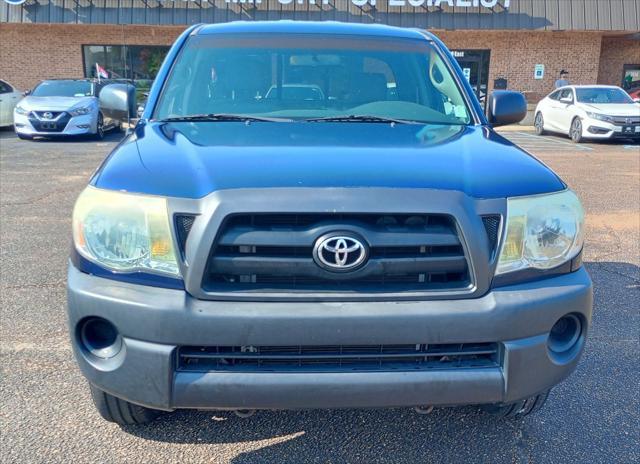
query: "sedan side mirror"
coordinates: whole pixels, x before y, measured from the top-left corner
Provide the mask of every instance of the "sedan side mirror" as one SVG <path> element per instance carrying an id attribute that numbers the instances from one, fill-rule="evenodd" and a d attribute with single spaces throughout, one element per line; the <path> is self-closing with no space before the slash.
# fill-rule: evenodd
<path id="1" fill-rule="evenodd" d="M 23 96 L 27 96 L 31 94 L 31 90 L 26 90 L 23 92 Z"/>
<path id="2" fill-rule="evenodd" d="M 136 115 L 136 101 L 135 88 L 133 85 L 124 83 L 117 83 L 104 86 L 99 94 L 99 101 L 102 112 L 109 118 L 121 121 L 127 121 Z"/>
<path id="3" fill-rule="evenodd" d="M 488 120 L 494 127 L 517 123 L 523 120 L 527 114 L 527 103 L 523 94 L 519 92 L 503 90 L 496 90 L 490 94 L 488 105 Z"/>
<path id="4" fill-rule="evenodd" d="M 560 98 L 560 102 L 567 104 L 572 104 L 573 102 L 573 101 L 572 97 L 569 96 L 567 97 Z"/>

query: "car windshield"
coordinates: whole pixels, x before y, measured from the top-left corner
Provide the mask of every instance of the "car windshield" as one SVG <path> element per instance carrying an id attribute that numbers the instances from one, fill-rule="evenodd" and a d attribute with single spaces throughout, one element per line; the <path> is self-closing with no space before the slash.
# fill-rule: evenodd
<path id="1" fill-rule="evenodd" d="M 617 104 L 634 103 L 628 94 L 622 90 L 617 88 L 600 88 L 595 87 L 591 88 L 576 88 L 576 94 L 578 102 L 582 103 L 599 104 Z"/>
<path id="2" fill-rule="evenodd" d="M 91 82 L 78 80 L 59 80 L 57 81 L 43 81 L 34 89 L 31 95 L 40 97 L 49 96 L 72 97 L 92 96 L 92 87 Z"/>
<path id="3" fill-rule="evenodd" d="M 154 119 L 176 119 L 197 115 L 239 115 L 265 118 L 270 117 L 277 121 L 304 120 L 348 122 L 384 122 L 390 120 L 437 124 L 470 124 L 471 116 L 460 88 L 434 46 L 425 40 L 304 34 L 258 35 L 216 35 L 191 36 L 177 59 L 165 84 L 154 114 Z"/>

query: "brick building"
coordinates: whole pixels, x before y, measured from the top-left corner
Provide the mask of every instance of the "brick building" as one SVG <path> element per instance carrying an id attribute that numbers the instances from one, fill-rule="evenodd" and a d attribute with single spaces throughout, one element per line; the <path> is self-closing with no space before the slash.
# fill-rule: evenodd
<path id="1" fill-rule="evenodd" d="M 449 46 L 481 99 L 498 84 L 524 92 L 532 104 L 552 90 L 561 69 L 568 70 L 571 83 L 582 84 L 598 83 L 620 85 L 640 85 L 640 0 L 0 0 L 0 77 L 20 89 L 28 89 L 44 78 L 94 76 L 96 62 L 114 77 L 134 78 L 142 86 L 149 85 L 167 48 L 185 27 L 193 23 L 241 20 L 331 20 L 382 23 L 433 30 Z"/>

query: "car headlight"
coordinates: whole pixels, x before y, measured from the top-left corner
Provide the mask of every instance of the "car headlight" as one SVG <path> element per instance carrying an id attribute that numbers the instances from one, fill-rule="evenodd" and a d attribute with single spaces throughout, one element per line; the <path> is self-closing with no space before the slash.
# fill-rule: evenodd
<path id="1" fill-rule="evenodd" d="M 85 258 L 111 270 L 121 272 L 148 271 L 176 276 L 180 274 L 174 248 L 167 208 L 166 199 L 160 197 L 139 195 L 98 189 L 89 185 L 81 194 L 76 203 L 73 214 L 73 235 L 75 248 Z"/>
<path id="2" fill-rule="evenodd" d="M 575 257 L 582 250 L 584 229 L 584 212 L 577 196 L 570 189 L 559 193 L 549 194 L 526 197 L 509 198 L 507 208 L 506 235 L 501 250 L 496 273 L 498 275 L 529 268 L 545 270 L 556 267 Z"/>
<path id="3" fill-rule="evenodd" d="M 25 115 L 29 113 L 29 111 L 25 109 L 18 105 L 17 106 L 16 104 L 15 109 L 16 114 L 23 115 Z"/>
<path id="4" fill-rule="evenodd" d="M 612 118 L 609 116 L 597 113 L 590 112 L 586 112 L 587 116 L 593 119 L 595 119 L 607 122 L 612 122 Z"/>
<path id="5" fill-rule="evenodd" d="M 69 110 L 69 112 L 72 116 L 76 116 L 89 114 L 92 110 L 92 106 L 87 106 L 85 107 L 80 107 Z"/>

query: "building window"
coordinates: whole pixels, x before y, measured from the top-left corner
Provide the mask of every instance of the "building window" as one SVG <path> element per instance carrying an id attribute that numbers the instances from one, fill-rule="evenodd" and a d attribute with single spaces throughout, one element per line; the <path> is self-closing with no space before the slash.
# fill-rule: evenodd
<path id="1" fill-rule="evenodd" d="M 134 81 L 139 91 L 147 91 L 154 79 L 165 56 L 169 50 L 168 46 L 109 45 L 82 45 L 85 77 L 94 78 L 99 77 L 97 72 L 98 67 L 105 71 L 109 79 L 130 79 Z"/>
<path id="2" fill-rule="evenodd" d="M 625 64 L 623 68 L 623 74 L 621 87 L 629 92 L 634 91 L 640 89 L 640 64 Z"/>

